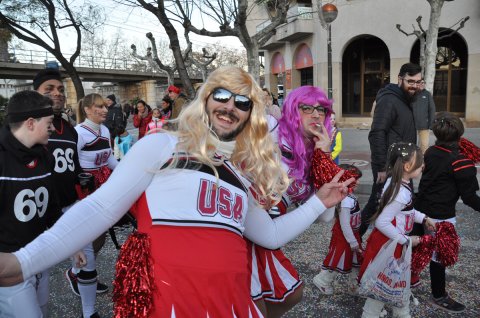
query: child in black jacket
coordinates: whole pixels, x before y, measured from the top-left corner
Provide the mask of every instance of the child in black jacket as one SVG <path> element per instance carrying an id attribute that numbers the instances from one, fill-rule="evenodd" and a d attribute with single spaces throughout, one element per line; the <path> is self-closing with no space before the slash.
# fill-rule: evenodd
<path id="1" fill-rule="evenodd" d="M 476 168 L 473 162 L 462 154 L 459 148 L 459 141 L 464 132 L 464 127 L 459 118 L 449 112 L 441 112 L 436 115 L 432 128 L 433 132 L 437 139 L 434 145 L 427 150 L 424 158 L 425 168 L 420 181 L 418 197 L 415 202 L 415 209 L 419 210 L 437 222 L 446 221 L 455 225 L 456 221 L 455 205 L 459 198 L 462 198 L 463 203 L 480 212 L 480 197 L 475 193 L 480 189 L 476 176 Z M 431 303 L 447 311 L 457 313 L 465 310 L 465 306 L 451 298 L 445 290 L 445 267 L 439 263 L 434 255 L 430 264 L 431 289 L 433 298 Z"/>

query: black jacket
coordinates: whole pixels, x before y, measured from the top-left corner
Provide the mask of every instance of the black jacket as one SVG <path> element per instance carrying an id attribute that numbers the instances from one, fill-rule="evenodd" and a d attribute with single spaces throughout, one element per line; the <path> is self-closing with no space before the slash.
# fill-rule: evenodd
<path id="1" fill-rule="evenodd" d="M 29 243 L 54 223 L 60 217 L 61 213 L 55 192 L 52 187 L 52 177 L 51 173 L 54 163 L 53 159 L 44 146 L 36 145 L 31 148 L 27 148 L 14 137 L 10 130 L 8 124 L 0 130 L 0 252 L 14 252 Z"/>
<path id="2" fill-rule="evenodd" d="M 415 209 L 416 209 L 435 219 L 447 219 L 455 216 L 455 206 L 460 196 L 464 203 L 477 211 L 480 211 L 480 198 L 476 193 L 479 189 L 479 185 L 476 176 L 477 172 L 474 163 L 459 152 L 458 146 L 432 146 L 426 151 L 424 159 L 425 163 L 425 168 L 422 174 L 419 186 L 419 191 L 415 203 Z"/>
<path id="3" fill-rule="evenodd" d="M 109 130 L 111 137 L 112 138 L 113 138 L 118 135 L 119 127 L 121 126 L 124 128 L 125 123 L 124 118 L 124 114 L 122 109 L 120 105 L 114 104 L 108 108 L 108 110 L 107 117 L 104 123 L 104 124 Z"/>
<path id="4" fill-rule="evenodd" d="M 371 150 L 371 161 L 372 169 L 379 171 L 384 171 L 385 167 L 388 148 L 393 143 L 402 141 L 407 142 L 416 143 L 416 130 L 412 111 L 409 98 L 397 84 L 389 84 L 378 92 L 376 99 L 376 105 L 371 128 L 368 136 Z"/>

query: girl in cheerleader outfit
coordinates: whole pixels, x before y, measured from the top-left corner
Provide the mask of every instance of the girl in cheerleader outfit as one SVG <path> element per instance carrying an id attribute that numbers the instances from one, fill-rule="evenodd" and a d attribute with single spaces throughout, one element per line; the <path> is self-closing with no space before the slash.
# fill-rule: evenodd
<path id="1" fill-rule="evenodd" d="M 359 268 L 361 261 L 361 238 L 359 234 L 359 229 L 361 222 L 361 212 L 357 197 L 352 192 L 341 202 L 332 231 L 332 235 L 328 253 L 324 260 L 322 267 L 322 271 L 314 277 L 313 282 L 322 294 L 330 295 L 334 293 L 333 283 L 338 273 L 343 274 L 352 274 L 352 282 L 356 280 L 357 271 L 352 271 L 352 267 Z M 358 179 L 362 176 L 361 172 L 356 166 L 343 164 L 339 166 L 346 171 L 350 171 L 357 181 L 355 185 L 358 185 Z M 354 291 L 357 284 L 354 282 L 351 290 Z"/>
<path id="2" fill-rule="evenodd" d="M 422 213 L 414 210 L 412 201 L 413 189 L 409 180 L 420 176 L 423 168 L 423 154 L 415 144 L 399 142 L 391 145 L 388 152 L 387 163 L 387 178 L 377 212 L 372 217 L 375 227 L 368 239 L 363 262 L 360 268 L 358 281 L 360 281 L 367 268 L 375 258 L 382 247 L 391 240 L 398 240 L 398 245 L 395 250 L 394 257 L 398 259 L 402 253 L 402 245 L 409 244 L 416 247 L 420 242 L 420 238 L 416 236 L 407 236 L 413 228 L 413 222 L 422 223 L 433 229 L 435 224 Z M 367 298 L 363 310 L 362 318 L 379 318 L 385 303 L 371 298 Z M 409 304 L 402 307 L 393 307 L 393 316 L 399 318 L 411 318 Z"/>
<path id="3" fill-rule="evenodd" d="M 110 144 L 110 134 L 108 128 L 102 124 L 105 120 L 108 112 L 104 101 L 101 95 L 95 94 L 89 94 L 79 101 L 77 117 L 80 123 L 75 128 L 78 134 L 78 139 L 77 146 L 80 165 L 84 171 L 92 174 L 94 179 L 95 189 L 99 188 L 109 177 L 113 169 L 117 166 L 118 162 L 114 157 Z M 97 288 L 97 277 L 95 253 L 99 251 L 105 240 L 105 234 L 102 234 L 98 239 L 85 246 L 83 250 L 87 258 L 87 265 L 81 269 L 74 267 L 66 272 L 66 276 L 71 285 L 76 280 L 81 298 L 84 317 L 96 317 L 95 307 Z"/>

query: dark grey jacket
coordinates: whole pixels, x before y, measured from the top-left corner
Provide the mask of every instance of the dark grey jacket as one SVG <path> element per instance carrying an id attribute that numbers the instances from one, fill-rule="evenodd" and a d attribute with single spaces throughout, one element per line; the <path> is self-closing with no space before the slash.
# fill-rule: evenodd
<path id="1" fill-rule="evenodd" d="M 119 128 L 121 127 L 125 128 L 124 125 L 124 116 L 123 111 L 120 105 L 116 104 L 112 104 L 108 109 L 107 117 L 104 123 L 104 124 L 109 130 L 111 137 L 112 138 L 113 138 L 118 135 Z"/>
<path id="2" fill-rule="evenodd" d="M 430 129 L 434 119 L 436 110 L 433 98 L 430 92 L 425 89 L 416 94 L 415 98 L 411 104 L 415 121 L 415 125 L 417 130 L 421 130 Z"/>
<path id="3" fill-rule="evenodd" d="M 376 98 L 376 106 L 373 118 L 371 129 L 368 136 L 371 152 L 371 161 L 372 169 L 376 171 L 384 171 L 385 167 L 388 148 L 391 144 L 399 141 L 416 143 L 416 130 L 412 111 L 408 97 L 398 85 L 394 84 L 389 84 L 384 88 L 380 89 Z"/>

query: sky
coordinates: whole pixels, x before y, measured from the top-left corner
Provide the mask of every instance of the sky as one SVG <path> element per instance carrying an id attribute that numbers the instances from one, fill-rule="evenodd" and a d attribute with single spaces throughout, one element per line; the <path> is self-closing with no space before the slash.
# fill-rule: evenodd
<path id="1" fill-rule="evenodd" d="M 139 47 L 146 47 L 149 42 L 145 35 L 148 32 L 152 32 L 155 37 L 157 42 L 162 39 L 168 42 L 168 37 L 163 27 L 155 16 L 148 11 L 142 8 L 133 8 L 118 4 L 111 0 L 93 0 L 94 3 L 104 7 L 107 18 L 103 27 L 104 33 L 113 37 L 119 29 L 128 46 L 133 43 Z M 190 33 L 190 39 L 194 46 L 204 47 L 207 44 L 213 44 L 221 42 L 223 46 L 230 48 L 244 48 L 237 37 L 221 37 L 213 38 L 200 36 Z M 76 37 L 74 32 L 69 33 L 61 36 L 62 50 L 65 53 L 74 53 Z M 24 42 L 25 49 L 44 51 L 42 48 Z M 176 25 L 179 38 L 183 39 L 183 29 L 180 25 Z M 71 6 L 79 5 L 83 5 L 83 0 L 68 1 Z M 202 21 L 198 18 L 193 21 L 194 25 L 200 28 L 202 27 Z M 208 27 L 215 24 L 215 22 L 209 21 L 205 21 Z"/>

